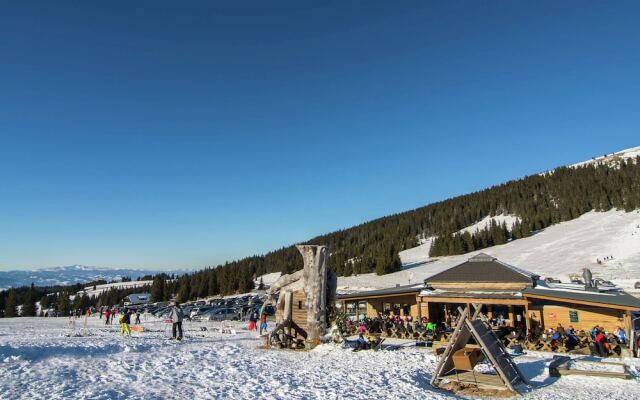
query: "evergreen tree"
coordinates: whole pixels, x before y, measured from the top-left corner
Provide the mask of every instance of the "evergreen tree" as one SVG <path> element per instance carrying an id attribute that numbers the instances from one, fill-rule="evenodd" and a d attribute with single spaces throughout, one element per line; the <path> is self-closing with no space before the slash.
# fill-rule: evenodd
<path id="1" fill-rule="evenodd" d="M 36 296 L 37 294 L 33 283 L 32 283 L 24 299 L 22 306 L 21 312 L 21 316 L 36 316 Z"/>
<path id="2" fill-rule="evenodd" d="M 165 290 L 166 282 L 164 274 L 158 274 L 154 276 L 151 288 L 151 297 L 153 302 L 165 301 L 165 294 L 164 296 Z"/>
<path id="3" fill-rule="evenodd" d="M 58 296 L 57 311 L 63 316 L 65 316 L 69 314 L 70 308 L 71 307 L 69 297 L 69 293 L 65 290 Z"/>
<path id="4" fill-rule="evenodd" d="M 17 316 L 17 294 L 15 289 L 9 289 L 5 303 L 4 317 L 9 318 Z"/>

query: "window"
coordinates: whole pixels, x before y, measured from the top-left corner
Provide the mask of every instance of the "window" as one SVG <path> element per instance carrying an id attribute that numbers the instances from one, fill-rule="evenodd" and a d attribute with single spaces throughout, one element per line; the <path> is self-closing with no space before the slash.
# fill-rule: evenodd
<path id="1" fill-rule="evenodd" d="M 302 301 L 298 301 L 298 309 L 302 309 Z"/>

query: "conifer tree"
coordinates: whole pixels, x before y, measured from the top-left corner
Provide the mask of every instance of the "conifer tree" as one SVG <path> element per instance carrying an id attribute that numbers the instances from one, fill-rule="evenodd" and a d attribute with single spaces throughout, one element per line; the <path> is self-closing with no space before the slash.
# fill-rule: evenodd
<path id="1" fill-rule="evenodd" d="M 36 316 L 36 291 L 33 283 L 32 283 L 24 299 L 22 306 L 21 312 L 21 316 Z"/>
<path id="2" fill-rule="evenodd" d="M 59 296 L 58 297 L 57 307 L 57 311 L 63 316 L 69 315 L 70 307 L 69 293 L 65 290 L 65 291 L 61 292 Z"/>
<path id="3" fill-rule="evenodd" d="M 4 317 L 9 318 L 17 316 L 17 294 L 15 289 L 9 289 L 5 304 Z"/>

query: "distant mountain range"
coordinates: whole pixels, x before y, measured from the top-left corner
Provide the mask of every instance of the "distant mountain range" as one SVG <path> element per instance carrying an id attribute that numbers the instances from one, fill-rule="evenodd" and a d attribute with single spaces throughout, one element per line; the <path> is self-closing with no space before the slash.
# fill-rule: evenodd
<path id="1" fill-rule="evenodd" d="M 79 265 L 74 265 L 70 266 L 66 266 L 26 270 L 0 271 L 0 290 L 15 287 L 30 285 L 33 283 L 37 286 L 45 286 L 70 285 L 98 280 L 104 280 L 108 281 L 119 280 L 125 277 L 129 277 L 134 280 L 145 275 L 151 275 L 162 272 L 181 274 L 190 271 L 186 270 L 163 271 L 128 268 L 113 268 Z"/>

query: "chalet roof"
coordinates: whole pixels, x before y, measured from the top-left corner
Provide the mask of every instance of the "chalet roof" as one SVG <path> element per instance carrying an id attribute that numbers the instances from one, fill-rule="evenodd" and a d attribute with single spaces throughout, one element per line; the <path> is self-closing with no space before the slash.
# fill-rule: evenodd
<path id="1" fill-rule="evenodd" d="M 340 294 L 336 295 L 336 299 L 350 299 L 365 298 L 375 296 L 394 295 L 416 293 L 420 292 L 425 286 L 421 283 L 417 284 L 398 286 L 389 288 L 372 290 L 368 291 L 357 292 L 346 294 Z"/>
<path id="2" fill-rule="evenodd" d="M 420 296 L 424 297 L 447 298 L 460 298 L 479 299 L 477 298 L 486 299 L 523 299 L 523 295 L 522 291 L 498 290 L 487 290 L 483 291 L 469 290 L 458 290 L 454 291 L 437 289 L 425 289 L 420 292 Z"/>
<path id="3" fill-rule="evenodd" d="M 460 264 L 430 277 L 425 280 L 426 284 L 437 283 L 465 282 L 492 283 L 532 283 L 537 279 L 537 275 L 505 263 L 492 256 L 483 253 L 479 253 Z"/>
<path id="4" fill-rule="evenodd" d="M 568 301 L 582 301 L 612 306 L 619 306 L 627 308 L 632 308 L 640 310 L 640 299 L 621 290 L 599 291 L 592 291 L 554 288 L 546 287 L 542 283 L 534 288 L 528 288 L 523 291 L 524 294 L 534 297 L 537 296 L 551 297 Z"/>

